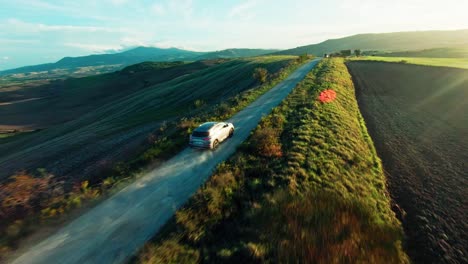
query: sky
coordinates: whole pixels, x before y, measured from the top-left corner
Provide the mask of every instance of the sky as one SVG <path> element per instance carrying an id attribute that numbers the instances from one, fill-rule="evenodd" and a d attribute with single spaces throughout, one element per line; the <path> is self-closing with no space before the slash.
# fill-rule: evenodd
<path id="1" fill-rule="evenodd" d="M 0 0 L 0 70 L 35 64 L 54 62 L 66 56 L 78 56 L 114 52 L 137 46 L 174 47 L 198 51 L 210 51 L 231 48 L 267 48 L 284 49 L 321 42 L 330 38 L 336 38 L 361 33 L 371 33 L 424 30 L 468 29 L 468 0 L 289 0 L 285 1 L 265 0 L 225 0 L 221 1 L 209 0 L 79 0 L 75 1 L 51 0 Z"/>

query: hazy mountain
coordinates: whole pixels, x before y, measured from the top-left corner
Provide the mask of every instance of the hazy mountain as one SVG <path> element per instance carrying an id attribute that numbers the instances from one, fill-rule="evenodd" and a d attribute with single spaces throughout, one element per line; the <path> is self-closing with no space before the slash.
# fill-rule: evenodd
<path id="1" fill-rule="evenodd" d="M 352 49 L 390 51 L 420 50 L 427 49 L 445 47 L 452 47 L 468 45 L 468 29 L 463 30 L 441 31 L 425 31 L 405 32 L 370 34 L 360 34 L 337 39 L 332 39 L 316 44 L 298 47 L 293 49 L 285 50 L 275 53 L 276 54 L 298 55 L 306 53 L 317 55 L 334 52 L 346 49 Z"/>
<path id="2" fill-rule="evenodd" d="M 74 57 L 65 57 L 55 63 L 50 63 L 23 67 L 0 72 L 0 74 L 7 74 L 20 73 L 44 71 L 48 71 L 56 69 L 65 69 L 81 67 L 120 64 L 124 66 L 147 61 L 165 61 L 190 60 L 205 53 L 184 50 L 175 48 L 170 48 L 166 49 L 151 47 L 138 47 L 133 49 L 122 52 L 110 54 L 102 54 Z"/>
<path id="3" fill-rule="evenodd" d="M 160 62 L 171 61 L 194 61 L 204 59 L 229 58 L 257 56 L 278 51 L 276 50 L 248 49 L 230 49 L 213 52 L 197 52 L 174 48 L 165 49 L 152 47 L 138 47 L 123 52 L 108 54 L 102 54 L 74 57 L 66 57 L 54 63 L 50 63 L 23 67 L 9 70 L 1 71 L 0 75 L 35 72 L 50 71 L 58 69 L 71 69 L 81 67 L 112 65 L 120 65 L 125 66 L 148 61 L 156 61 Z"/>
<path id="4" fill-rule="evenodd" d="M 268 49 L 227 49 L 225 50 L 217 51 L 213 52 L 209 52 L 198 57 L 196 58 L 200 60 L 203 59 L 229 58 L 250 57 L 263 55 L 279 51 L 280 50 Z"/>

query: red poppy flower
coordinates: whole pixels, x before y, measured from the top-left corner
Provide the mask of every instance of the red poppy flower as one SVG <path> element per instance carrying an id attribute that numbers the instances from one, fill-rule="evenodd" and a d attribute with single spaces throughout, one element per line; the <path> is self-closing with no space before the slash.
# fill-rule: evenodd
<path id="1" fill-rule="evenodd" d="M 332 102 L 336 97 L 336 92 L 333 90 L 329 89 L 321 92 L 318 98 L 321 102 L 325 103 Z"/>

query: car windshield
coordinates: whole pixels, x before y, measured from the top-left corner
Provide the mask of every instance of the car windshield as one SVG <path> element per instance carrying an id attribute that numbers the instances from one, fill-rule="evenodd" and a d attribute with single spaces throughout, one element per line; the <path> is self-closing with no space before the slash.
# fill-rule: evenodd
<path id="1" fill-rule="evenodd" d="M 205 137 L 209 136 L 209 132 L 204 132 L 194 131 L 192 135 L 194 137 Z"/>

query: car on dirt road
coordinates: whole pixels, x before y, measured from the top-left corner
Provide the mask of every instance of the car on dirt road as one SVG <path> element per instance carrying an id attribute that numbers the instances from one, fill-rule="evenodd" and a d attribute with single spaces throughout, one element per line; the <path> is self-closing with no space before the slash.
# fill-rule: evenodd
<path id="1" fill-rule="evenodd" d="M 202 124 L 194 130 L 190 136 L 189 145 L 194 148 L 199 148 L 216 149 L 220 143 L 229 138 L 233 136 L 234 132 L 234 127 L 232 123 L 222 122 L 207 122 Z"/>

